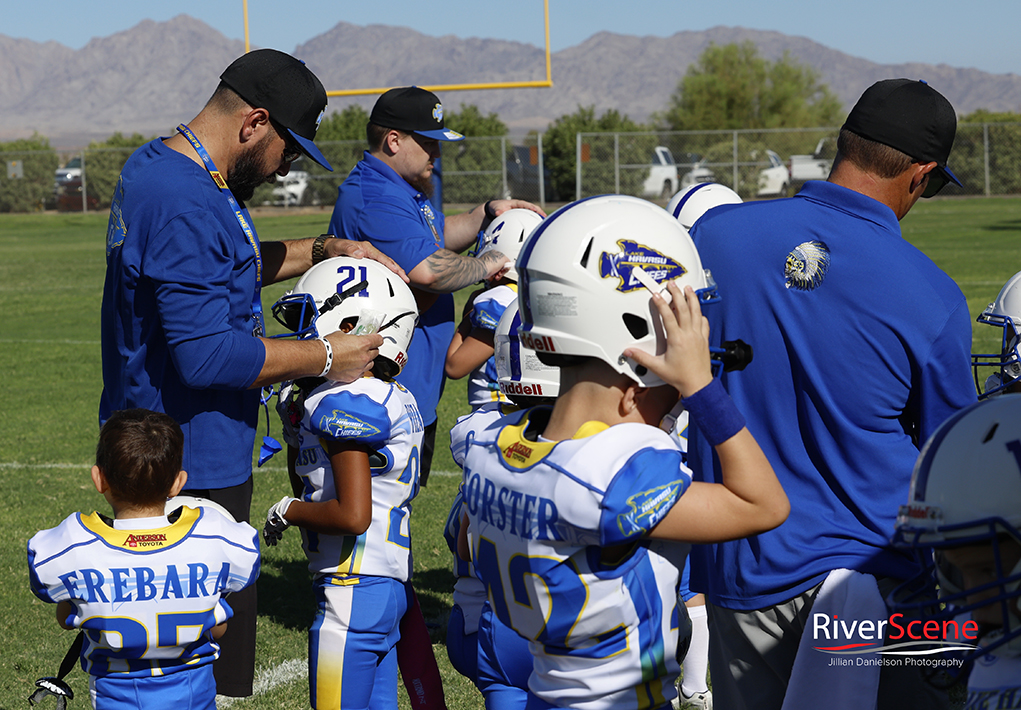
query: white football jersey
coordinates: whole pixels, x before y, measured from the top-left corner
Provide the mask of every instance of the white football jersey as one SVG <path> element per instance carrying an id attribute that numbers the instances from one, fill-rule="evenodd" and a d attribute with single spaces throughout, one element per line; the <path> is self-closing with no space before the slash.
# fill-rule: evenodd
<path id="1" fill-rule="evenodd" d="M 527 430 L 531 416 L 543 420 L 549 411 L 537 408 L 514 413 L 476 434 L 464 461 L 463 496 L 473 532 L 473 554 L 498 618 L 529 640 L 534 662 L 528 690 L 550 705 L 593 710 L 654 708 L 668 704 L 676 694 L 674 685 L 679 669 L 676 653 L 678 634 L 677 588 L 686 545 L 651 541 L 644 536 L 662 519 L 690 484 L 690 474 L 669 435 L 649 425 L 586 423 L 570 441 L 544 442 Z M 616 553 L 612 561 L 602 556 L 608 546 Z"/>
<path id="2" fill-rule="evenodd" d="M 488 289 L 475 298 L 469 318 L 473 328 L 494 332 L 507 306 L 517 298 L 517 285 L 502 284 Z M 468 404 L 474 408 L 492 402 L 505 402 L 509 401 L 499 388 L 494 355 L 470 373 L 467 388 Z"/>
<path id="3" fill-rule="evenodd" d="M 456 579 L 452 594 L 453 603 L 461 608 L 464 620 L 464 633 L 468 634 L 477 632 L 478 623 L 486 597 L 485 589 L 471 563 L 461 559 L 457 553 L 457 541 L 460 530 L 463 499 L 460 486 L 452 504 L 444 530 L 444 537 L 453 556 L 453 569 Z M 450 431 L 451 442 L 450 447 L 452 456 L 458 467 L 462 466 L 468 442 L 475 434 L 509 413 L 519 410 L 511 403 L 490 402 L 459 418 Z"/>
<path id="4" fill-rule="evenodd" d="M 373 450 L 370 459 L 372 478 L 372 522 L 362 535 L 329 535 L 302 529 L 303 543 L 311 571 L 316 574 L 383 576 L 405 581 L 410 577 L 411 559 L 409 518 L 412 499 L 417 495 L 419 486 L 419 458 L 424 426 L 414 395 L 397 383 L 364 376 L 351 384 L 325 383 L 306 396 L 299 434 L 299 452 L 295 469 L 303 484 L 302 500 L 316 502 L 337 498 L 335 483 L 326 445 L 329 440 L 348 440 L 364 444 Z"/>
<path id="5" fill-rule="evenodd" d="M 225 596 L 255 583 L 260 567 L 258 534 L 249 524 L 232 521 L 211 508 L 195 509 L 184 507 L 172 523 L 165 516 L 113 521 L 99 513 L 71 515 L 55 528 L 39 532 L 27 543 L 31 590 L 44 602 L 70 601 L 75 609 L 67 621 L 86 632 L 82 655 L 87 673 L 94 676 L 146 677 L 164 675 L 212 662 L 219 654 L 219 646 L 211 637 L 209 629 L 233 616 Z"/>

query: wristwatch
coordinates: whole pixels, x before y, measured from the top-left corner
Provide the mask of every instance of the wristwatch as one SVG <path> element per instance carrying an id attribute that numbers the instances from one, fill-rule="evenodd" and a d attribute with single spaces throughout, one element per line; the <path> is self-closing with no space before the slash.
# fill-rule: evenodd
<path id="1" fill-rule="evenodd" d="M 324 260 L 325 256 L 324 251 L 324 246 L 327 239 L 332 238 L 332 235 L 322 235 L 314 239 L 311 251 L 311 259 L 313 265 L 317 264 Z"/>

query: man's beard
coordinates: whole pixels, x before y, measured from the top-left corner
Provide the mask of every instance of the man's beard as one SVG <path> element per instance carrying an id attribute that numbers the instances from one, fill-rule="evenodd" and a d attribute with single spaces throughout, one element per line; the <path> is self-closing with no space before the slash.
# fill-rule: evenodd
<path id="1" fill-rule="evenodd" d="M 418 175 L 412 180 L 408 182 L 427 198 L 431 198 L 434 191 L 434 184 L 432 180 L 432 174 L 431 171 L 429 176 Z"/>
<path id="2" fill-rule="evenodd" d="M 251 200 L 257 187 L 273 179 L 275 172 L 267 176 L 263 172 L 263 160 L 266 150 L 265 141 L 261 141 L 248 150 L 244 151 L 231 168 L 227 180 L 227 186 L 238 200 L 243 203 Z"/>

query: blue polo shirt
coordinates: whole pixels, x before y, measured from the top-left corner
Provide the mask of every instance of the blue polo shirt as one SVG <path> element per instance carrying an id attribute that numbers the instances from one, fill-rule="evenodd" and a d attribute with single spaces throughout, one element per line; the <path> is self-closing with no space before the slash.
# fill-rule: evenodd
<path id="1" fill-rule="evenodd" d="M 242 484 L 251 474 L 251 461 L 258 416 L 259 391 L 247 389 L 260 373 L 265 357 L 265 346 L 253 334 L 253 299 L 257 296 L 256 255 L 227 201 L 205 169 L 157 139 L 138 149 L 124 165 L 112 202 L 107 239 L 107 265 L 101 315 L 103 389 L 99 415 L 102 423 L 116 410 L 139 407 L 167 413 L 181 425 L 185 438 L 183 468 L 189 473 L 189 488 L 219 488 Z"/>
<path id="2" fill-rule="evenodd" d="M 722 380 L 773 467 L 791 502 L 790 518 L 776 529 L 747 539 L 700 547 L 693 555 L 692 588 L 705 591 L 714 604 L 740 610 L 760 609 L 790 599 L 820 582 L 831 569 L 844 568 L 903 579 L 918 570 L 917 560 L 889 547 L 899 506 L 907 501 L 910 478 L 920 446 L 949 415 L 977 399 L 970 369 L 971 325 L 966 300 L 957 285 L 925 255 L 902 238 L 894 211 L 878 201 L 828 182 L 813 181 L 794 198 L 717 207 L 693 226 L 692 235 L 704 264 L 720 287 L 721 304 L 705 311 L 715 342 L 740 338 L 753 346 L 754 360 L 743 370 L 722 374 Z M 703 436 L 693 427 L 689 428 L 689 453 L 696 479 L 720 482 L 719 465 Z"/>
<path id="3" fill-rule="evenodd" d="M 368 241 L 399 264 L 408 274 L 422 261 L 444 246 L 444 215 L 433 208 L 429 200 L 382 161 L 365 152 L 363 158 L 354 168 L 339 189 L 339 195 L 329 226 L 330 233 L 347 239 Z M 414 394 L 426 425 L 436 420 L 436 408 L 443 390 L 445 355 L 455 331 L 453 295 L 441 293 L 421 316 L 408 350 L 408 361 L 397 380 Z"/>

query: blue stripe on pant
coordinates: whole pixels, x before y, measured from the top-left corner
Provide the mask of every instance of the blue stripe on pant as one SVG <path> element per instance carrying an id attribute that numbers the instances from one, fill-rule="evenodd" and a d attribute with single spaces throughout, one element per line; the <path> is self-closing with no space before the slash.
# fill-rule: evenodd
<path id="1" fill-rule="evenodd" d="M 407 596 L 403 582 L 385 577 L 354 577 L 342 578 L 323 576 L 314 581 L 314 590 L 317 602 L 316 616 L 309 635 L 309 684 L 311 705 L 318 710 L 360 710 L 371 707 L 375 710 L 397 710 L 398 671 L 395 646 L 399 638 L 400 621 L 407 609 Z"/>

